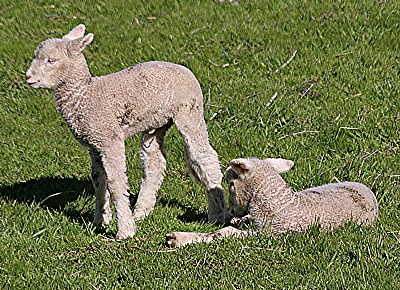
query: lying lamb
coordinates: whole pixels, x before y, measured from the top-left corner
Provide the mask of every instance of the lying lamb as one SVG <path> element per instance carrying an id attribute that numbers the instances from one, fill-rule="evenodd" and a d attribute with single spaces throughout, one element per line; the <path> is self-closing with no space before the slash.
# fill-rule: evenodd
<path id="1" fill-rule="evenodd" d="M 259 231 L 265 231 L 275 234 L 283 233 L 289 231 L 297 231 L 302 232 L 314 224 L 318 224 L 324 229 L 329 230 L 351 221 L 361 224 L 371 225 L 378 217 L 378 206 L 377 201 L 372 191 L 364 185 L 356 182 L 348 182 L 334 183 L 308 189 L 295 193 L 282 178 L 280 174 L 288 171 L 294 165 L 293 161 L 282 159 L 269 159 L 261 160 L 254 158 L 232 160 L 226 174 L 230 192 L 229 201 L 233 216 L 242 217 L 248 214 Z M 174 232 L 167 235 L 167 241 L 169 245 L 176 246 L 199 242 L 209 242 L 229 236 L 246 236 L 255 232 L 240 230 L 230 226 L 210 233 Z"/>
<path id="2" fill-rule="evenodd" d="M 81 144 L 89 148 L 92 162 L 92 179 L 96 194 L 96 209 L 94 224 L 100 228 L 108 225 L 111 219 L 110 196 L 115 208 L 117 219 L 117 238 L 122 239 L 133 236 L 136 231 L 135 219 L 142 219 L 153 211 L 156 200 L 156 194 L 162 182 L 166 166 L 164 147 L 164 138 L 168 129 L 175 123 L 185 142 L 186 161 L 191 172 L 206 188 L 208 196 L 208 219 L 224 223 L 225 208 L 224 195 L 221 185 L 222 176 L 217 154 L 209 143 L 208 134 L 203 114 L 203 100 L 201 88 L 196 78 L 190 70 L 180 65 L 158 61 L 143 63 L 109 75 L 98 77 L 91 76 L 82 50 L 93 41 L 93 34 L 84 35 L 86 26 L 80 24 L 61 39 L 51 38 L 41 43 L 35 53 L 35 58 L 26 73 L 26 81 L 32 88 L 48 88 L 53 90 L 56 106 L 75 137 Z M 141 186 L 133 217 L 129 203 L 128 180 L 126 175 L 125 148 L 124 140 L 139 132 L 143 132 L 140 151 L 142 174 Z"/>

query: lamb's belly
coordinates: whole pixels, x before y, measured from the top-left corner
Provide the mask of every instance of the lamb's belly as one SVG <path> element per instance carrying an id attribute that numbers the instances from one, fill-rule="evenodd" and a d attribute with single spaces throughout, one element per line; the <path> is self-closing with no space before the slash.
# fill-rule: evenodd
<path id="1" fill-rule="evenodd" d="M 351 211 L 329 208 L 320 207 L 311 211 L 305 211 L 296 219 L 298 220 L 294 219 L 290 226 L 298 231 L 303 231 L 310 227 L 314 225 L 319 225 L 322 229 L 330 230 L 337 227 L 347 223 L 352 219 L 352 213 Z"/>
<path id="2" fill-rule="evenodd" d="M 124 120 L 121 126 L 122 132 L 125 139 L 126 139 L 140 132 L 152 131 L 162 127 L 169 123 L 172 117 L 167 115 L 149 114 L 148 116 L 141 118 L 135 117 L 137 118 L 132 118 L 128 120 Z"/>
<path id="3" fill-rule="evenodd" d="M 319 224 L 319 216 L 318 216 L 313 213 L 309 212 L 305 212 L 300 215 L 295 214 L 287 216 L 286 216 L 276 223 L 275 221 L 274 227 L 278 229 L 279 227 L 279 232 L 293 231 L 302 232 L 306 231 L 308 228 L 315 224 Z"/>

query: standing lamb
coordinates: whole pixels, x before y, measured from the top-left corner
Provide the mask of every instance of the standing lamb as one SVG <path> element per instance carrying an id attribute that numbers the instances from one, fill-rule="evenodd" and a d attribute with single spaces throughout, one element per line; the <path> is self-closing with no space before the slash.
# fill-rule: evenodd
<path id="1" fill-rule="evenodd" d="M 280 174 L 288 171 L 295 163 L 289 160 L 268 158 L 264 160 L 253 158 L 248 159 L 240 158 L 231 161 L 226 173 L 226 178 L 229 184 L 230 195 L 229 200 L 232 215 L 236 217 L 242 217 L 248 214 L 259 231 L 267 231 L 273 234 L 283 233 L 289 231 L 296 231 L 303 232 L 313 225 L 318 223 L 323 229 L 330 230 L 351 221 L 361 224 L 371 225 L 378 216 L 378 204 L 373 192 L 363 184 L 354 182 L 345 182 L 328 184 L 308 189 L 295 193 L 282 178 Z M 167 237 L 168 244 L 178 246 L 198 242 L 208 242 L 229 236 L 246 236 L 254 232 L 239 230 L 233 227 L 226 227 L 211 233 L 171 232 Z"/>
<path id="2" fill-rule="evenodd" d="M 133 236 L 136 231 L 135 219 L 142 219 L 153 211 L 155 205 L 157 192 L 162 182 L 166 166 L 164 147 L 164 138 L 168 129 L 175 123 L 185 142 L 186 160 L 191 173 L 206 187 L 208 198 L 208 218 L 213 221 L 224 222 L 225 208 L 224 195 L 221 185 L 222 176 L 217 154 L 209 143 L 206 125 L 203 114 L 203 100 L 201 88 L 196 78 L 190 70 L 180 65 L 158 61 L 143 63 L 109 75 L 98 77 L 91 76 L 82 50 L 93 41 L 93 33 L 85 35 L 85 26 L 80 24 L 61 39 L 51 38 L 41 43 L 35 53 L 35 57 L 26 74 L 26 81 L 32 88 L 48 88 L 53 90 L 56 106 L 75 137 L 81 144 L 89 148 L 92 165 L 92 179 L 96 194 L 96 208 L 94 223 L 99 228 L 107 226 L 111 221 L 110 196 L 115 208 L 117 219 L 117 238 L 122 239 Z M 141 187 L 133 216 L 130 208 L 125 156 L 125 147 L 124 140 L 142 131 L 140 154 L 142 173 Z"/>

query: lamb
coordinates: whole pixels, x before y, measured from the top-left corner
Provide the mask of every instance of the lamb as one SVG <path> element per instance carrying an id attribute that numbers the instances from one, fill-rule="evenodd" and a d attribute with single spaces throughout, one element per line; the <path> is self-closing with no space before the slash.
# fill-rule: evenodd
<path id="1" fill-rule="evenodd" d="M 153 211 L 155 205 L 157 192 L 163 180 L 166 164 L 164 145 L 164 138 L 168 129 L 175 123 L 185 142 L 185 158 L 190 172 L 207 190 L 209 220 L 223 223 L 225 219 L 225 208 L 224 193 L 221 185 L 222 175 L 217 154 L 209 143 L 208 133 L 203 112 L 203 98 L 200 84 L 190 70 L 180 65 L 158 61 L 146 62 L 106 76 L 94 77 L 90 74 L 86 60 L 82 52 L 93 40 L 94 35 L 90 33 L 85 36 L 85 26 L 81 23 L 62 38 L 51 38 L 42 42 L 36 50 L 32 64 L 26 73 L 26 81 L 32 88 L 52 88 L 56 106 L 76 139 L 84 146 L 89 148 L 92 165 L 92 180 L 96 195 L 96 208 L 94 222 L 97 228 L 104 228 L 109 224 L 112 216 L 110 197 L 115 208 L 117 220 L 117 239 L 123 239 L 133 236 L 137 230 L 135 220 L 142 219 Z M 126 174 L 125 147 L 124 140 L 141 131 L 140 156 L 142 172 L 141 186 L 133 215 L 130 207 L 128 181 Z"/>
<path id="2" fill-rule="evenodd" d="M 229 199 L 230 209 L 233 216 L 240 218 L 248 214 L 253 221 L 258 231 L 268 232 L 274 235 L 291 231 L 304 232 L 311 226 L 317 224 L 324 230 L 330 230 L 345 224 L 351 220 L 359 224 L 372 225 L 378 216 L 378 205 L 374 193 L 365 185 L 355 182 L 344 182 L 328 184 L 312 188 L 299 192 L 294 192 L 279 175 L 288 171 L 295 163 L 290 160 L 269 158 L 262 160 L 254 158 L 245 159 L 241 158 L 232 160 L 226 174 L 230 192 Z M 187 244 L 199 242 L 211 242 L 229 236 L 247 236 L 256 232 L 240 230 L 230 226 L 211 233 L 174 232 L 167 235 L 167 244 L 174 246 L 181 246 Z"/>

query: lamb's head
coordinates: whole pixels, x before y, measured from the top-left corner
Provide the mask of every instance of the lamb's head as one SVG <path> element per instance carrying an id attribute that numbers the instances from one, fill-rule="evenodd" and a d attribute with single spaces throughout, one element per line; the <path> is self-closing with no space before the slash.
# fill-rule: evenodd
<path id="1" fill-rule="evenodd" d="M 85 31 L 85 26 L 80 24 L 67 34 L 61 38 L 51 38 L 46 40 L 41 43 L 35 52 L 34 59 L 26 73 L 26 80 L 29 85 L 34 88 L 47 88 L 54 89 L 78 68 L 83 66 L 87 68 L 85 59 L 82 53 L 83 49 L 93 41 L 93 34 L 84 35 Z M 86 71 L 82 73 L 89 73 Z"/>
<path id="2" fill-rule="evenodd" d="M 294 164 L 294 161 L 277 158 L 269 158 L 262 160 L 255 158 L 239 158 L 231 161 L 226 173 L 226 179 L 229 185 L 229 203 L 232 216 L 241 217 L 248 213 L 250 202 L 253 196 L 253 194 L 267 178 L 269 176 L 276 176 L 290 170 Z"/>

